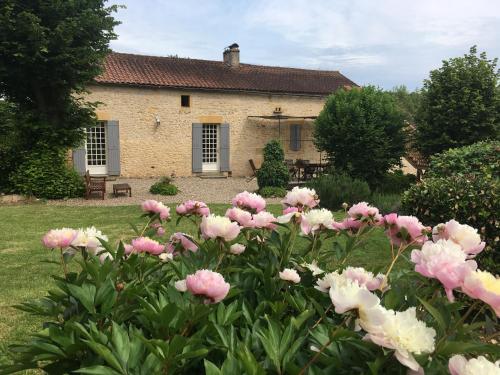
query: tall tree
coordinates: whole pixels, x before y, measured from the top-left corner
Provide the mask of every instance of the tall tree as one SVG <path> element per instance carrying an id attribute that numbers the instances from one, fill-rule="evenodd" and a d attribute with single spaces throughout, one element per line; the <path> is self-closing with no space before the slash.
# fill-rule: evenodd
<path id="1" fill-rule="evenodd" d="M 420 91 L 409 91 L 406 86 L 402 85 L 401 86 L 397 86 L 388 92 L 394 99 L 398 107 L 403 114 L 406 121 L 413 124 L 415 121 L 415 116 L 419 107 L 421 95 Z"/>
<path id="2" fill-rule="evenodd" d="M 20 129 L 22 138 L 30 141 L 31 147 L 38 145 L 48 145 L 52 147 L 72 147 L 82 139 L 82 128 L 95 123 L 94 105 L 85 101 L 83 97 L 86 85 L 92 81 L 94 77 L 100 73 L 103 59 L 109 51 L 109 42 L 117 37 L 113 30 L 118 23 L 111 15 L 117 10 L 117 5 L 105 6 L 105 0 L 2 0 L 0 4 L 0 96 L 13 103 L 23 116 L 29 116 L 29 121 Z"/>
<path id="3" fill-rule="evenodd" d="M 326 153 L 336 169 L 352 176 L 366 180 L 370 185 L 375 186 L 390 168 L 400 164 L 400 160 L 404 152 L 405 138 L 403 130 L 404 124 L 404 117 L 392 96 L 373 86 L 348 90 L 340 90 L 330 95 L 316 121 L 314 132 L 314 141 L 317 148 Z"/>
<path id="4" fill-rule="evenodd" d="M 429 79 L 425 80 L 422 92 L 422 98 L 417 115 L 417 143 L 423 154 L 427 156 L 453 148 L 469 145 L 482 140 L 498 138 L 500 123 L 500 99 L 498 87 L 500 73 L 497 69 L 497 59 L 488 60 L 484 52 L 478 55 L 475 46 L 470 49 L 469 54 L 444 61 L 442 67 L 431 71 Z"/>

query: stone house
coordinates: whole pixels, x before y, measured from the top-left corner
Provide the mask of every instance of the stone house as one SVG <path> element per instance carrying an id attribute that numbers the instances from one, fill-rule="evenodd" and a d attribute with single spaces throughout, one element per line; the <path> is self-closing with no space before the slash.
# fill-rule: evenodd
<path id="1" fill-rule="evenodd" d="M 352 87 L 357 85 L 338 72 L 240 64 L 240 53 L 238 45 L 234 44 L 224 49 L 222 61 L 212 61 L 171 57 L 161 57 L 116 53 L 111 53 L 105 61 L 103 72 L 90 87 L 88 100 L 102 103 L 96 112 L 99 120 L 98 125 L 87 130 L 86 143 L 72 152 L 73 166 L 82 174 L 88 169 L 91 174 L 130 177 L 148 177 L 168 175 L 187 176 L 205 173 L 216 173 L 248 177 L 252 172 L 248 160 L 253 159 L 258 167 L 261 163 L 263 146 L 271 139 L 281 139 L 287 159 L 304 159 L 319 163 L 322 156 L 315 148 L 312 141 L 313 121 L 323 107 L 326 97 L 336 89 Z"/>

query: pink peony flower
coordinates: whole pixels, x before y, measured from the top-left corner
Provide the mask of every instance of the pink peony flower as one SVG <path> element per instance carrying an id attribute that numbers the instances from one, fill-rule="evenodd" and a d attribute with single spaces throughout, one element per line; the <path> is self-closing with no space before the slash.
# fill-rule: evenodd
<path id="1" fill-rule="evenodd" d="M 277 220 L 275 216 L 270 213 L 266 211 L 262 211 L 252 216 L 252 226 L 255 228 L 263 228 L 273 230 L 276 228 L 276 224 Z"/>
<path id="2" fill-rule="evenodd" d="M 300 188 L 296 186 L 290 191 L 288 191 L 285 197 L 282 201 L 284 208 L 291 207 L 296 207 L 300 211 L 306 208 L 314 208 L 319 204 L 319 200 L 317 195 L 314 189 L 304 188 Z"/>
<path id="3" fill-rule="evenodd" d="M 372 222 L 376 222 L 381 221 L 382 217 L 379 213 L 378 208 L 372 207 L 366 202 L 361 202 L 354 205 L 349 209 L 347 213 L 352 219 L 361 220 L 368 220 Z"/>
<path id="4" fill-rule="evenodd" d="M 172 253 L 180 247 L 183 250 L 188 250 L 194 252 L 198 251 L 198 246 L 193 242 L 189 235 L 180 232 L 176 232 L 171 236 L 168 244 L 167 245 L 167 252 Z"/>
<path id="5" fill-rule="evenodd" d="M 492 307 L 498 317 L 500 317 L 500 278 L 496 277 L 490 273 L 485 271 L 476 270 L 475 272 L 469 272 L 465 277 L 462 286 L 462 291 L 472 298 L 480 299 L 481 300 Z"/>
<path id="6" fill-rule="evenodd" d="M 161 220 L 165 220 L 169 219 L 170 215 L 170 208 L 155 200 L 145 200 L 141 205 L 142 210 L 149 213 L 154 214 L 159 214 L 159 216 Z"/>
<path id="7" fill-rule="evenodd" d="M 237 243 L 230 246 L 230 253 L 237 255 L 238 255 L 244 252 L 246 248 L 244 245 Z"/>
<path id="8" fill-rule="evenodd" d="M 125 255 L 128 255 L 135 251 L 134 250 L 133 246 L 131 244 L 127 244 L 125 243 L 123 244 L 124 248 L 125 252 L 124 250 Z"/>
<path id="9" fill-rule="evenodd" d="M 43 236 L 42 241 L 43 245 L 48 248 L 65 248 L 69 247 L 78 235 L 78 233 L 76 230 L 69 228 L 63 228 L 61 229 L 53 229 L 48 232 Z"/>
<path id="10" fill-rule="evenodd" d="M 460 355 L 455 355 L 449 359 L 449 370 L 451 375 L 496 375 L 500 374 L 500 360 L 495 363 L 489 361 L 483 356 L 481 356 L 467 360 L 464 356 Z"/>
<path id="11" fill-rule="evenodd" d="M 296 270 L 287 268 L 286 268 L 281 272 L 279 272 L 279 278 L 285 281 L 289 281 L 295 283 L 299 283 L 301 279 L 299 275 Z"/>
<path id="12" fill-rule="evenodd" d="M 461 224 L 454 220 L 451 220 L 444 224 L 439 224 L 433 228 L 432 234 L 434 241 L 441 239 L 449 239 L 460 245 L 465 253 L 473 256 L 481 252 L 485 246 L 485 242 L 481 242 L 481 238 L 476 229 L 468 225 Z"/>
<path id="13" fill-rule="evenodd" d="M 154 223 L 150 225 L 150 227 L 156 230 L 156 235 L 159 236 L 163 236 L 166 232 L 165 230 L 160 223 Z"/>
<path id="14" fill-rule="evenodd" d="M 206 203 L 199 201 L 189 200 L 177 206 L 176 210 L 177 214 L 182 215 L 208 216 L 211 213 Z"/>
<path id="15" fill-rule="evenodd" d="M 411 254 L 411 260 L 416 264 L 415 271 L 426 277 L 438 279 L 443 285 L 449 300 L 453 302 L 453 289 L 460 287 L 463 283 L 466 275 L 477 268 L 477 264 L 474 261 L 466 260 L 466 255 L 462 250 L 460 246 L 449 240 L 440 240 L 435 243 L 431 241 L 425 242 L 421 250 L 413 250 Z"/>
<path id="16" fill-rule="evenodd" d="M 333 229 L 338 230 L 356 230 L 360 228 L 363 224 L 363 222 L 358 220 L 353 219 L 349 217 L 340 222 L 333 222 L 332 227 Z"/>
<path id="17" fill-rule="evenodd" d="M 237 207 L 232 207 L 227 210 L 225 216 L 228 217 L 231 221 L 235 221 L 240 225 L 243 227 L 247 228 L 251 228 L 253 225 L 252 218 L 252 214 L 249 212 L 244 210 Z"/>
<path id="18" fill-rule="evenodd" d="M 228 218 L 211 214 L 211 215 L 203 217 L 200 227 L 202 234 L 205 239 L 211 238 L 212 239 L 220 238 L 226 241 L 230 241 L 236 238 L 240 232 L 240 227 L 237 223 L 231 222 Z"/>
<path id="19" fill-rule="evenodd" d="M 383 221 L 387 229 L 386 233 L 394 245 L 409 244 L 416 244 L 420 245 L 427 241 L 427 234 L 430 230 L 430 227 L 425 227 L 416 217 L 410 216 L 397 216 L 397 214 L 389 214 L 384 217 Z"/>
<path id="20" fill-rule="evenodd" d="M 363 268 L 359 267 L 347 267 L 342 273 L 343 276 L 353 281 L 357 281 L 360 286 L 364 286 L 370 291 L 372 291 L 380 288 L 383 283 L 385 283 L 385 275 L 379 273 L 376 277 L 372 272 L 367 271 Z"/>
<path id="21" fill-rule="evenodd" d="M 264 210 L 266 206 L 266 201 L 259 195 L 254 193 L 250 193 L 247 191 L 237 194 L 232 200 L 233 206 L 250 211 L 254 213 L 258 213 Z"/>
<path id="22" fill-rule="evenodd" d="M 288 207 L 283 210 L 283 215 L 282 215 L 277 218 L 277 222 L 284 224 L 290 222 L 293 218 L 293 221 L 297 223 L 297 222 L 300 223 L 302 216 L 302 214 L 297 207 Z"/>
<path id="23" fill-rule="evenodd" d="M 188 291 L 194 295 L 199 295 L 207 297 L 204 303 L 217 303 L 224 299 L 228 293 L 230 288 L 230 284 L 226 283 L 222 275 L 216 272 L 205 270 L 199 270 L 194 274 L 186 276 L 186 287 Z"/>
<path id="24" fill-rule="evenodd" d="M 156 241 L 151 239 L 147 237 L 139 237 L 134 239 L 133 239 L 131 243 L 133 250 L 139 253 L 145 252 L 154 255 L 158 255 L 163 252 L 165 247 Z"/>

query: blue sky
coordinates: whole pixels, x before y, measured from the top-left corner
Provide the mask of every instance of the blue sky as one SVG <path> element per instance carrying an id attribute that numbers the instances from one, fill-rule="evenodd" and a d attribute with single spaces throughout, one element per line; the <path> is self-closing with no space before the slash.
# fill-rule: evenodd
<path id="1" fill-rule="evenodd" d="M 116 30 L 120 37 L 110 45 L 114 51 L 156 55 L 171 55 L 221 61 L 223 48 L 236 41 L 240 46 L 241 63 L 297 67 L 340 71 L 360 85 L 373 84 L 387 89 L 403 84 L 412 89 L 420 87 L 431 69 L 439 67 L 443 59 L 463 55 L 474 43 L 491 58 L 500 56 L 500 0 L 247 0 L 114 0 L 110 2 L 126 5 L 116 16 L 122 23 Z"/>

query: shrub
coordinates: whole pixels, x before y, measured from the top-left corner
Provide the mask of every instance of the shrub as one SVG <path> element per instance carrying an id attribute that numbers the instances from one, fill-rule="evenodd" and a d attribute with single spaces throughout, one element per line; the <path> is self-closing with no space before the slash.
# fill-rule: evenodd
<path id="1" fill-rule="evenodd" d="M 370 199 L 371 193 L 368 183 L 362 180 L 350 177 L 344 174 L 325 174 L 311 181 L 308 185 L 315 189 L 320 199 L 320 205 L 331 210 L 340 210 L 343 203 L 347 203 L 350 205 L 362 201 L 367 201 Z"/>
<path id="2" fill-rule="evenodd" d="M 81 197 L 85 191 L 83 179 L 71 168 L 66 164 L 66 153 L 64 150 L 44 148 L 40 148 L 32 151 L 24 157 L 21 163 L 11 177 L 11 181 L 14 191 L 18 193 L 39 198 L 56 199 L 77 197 Z"/>
<path id="3" fill-rule="evenodd" d="M 274 187 L 287 188 L 290 177 L 288 169 L 284 163 L 284 152 L 279 141 L 273 140 L 268 142 L 264 148 L 264 160 L 260 168 L 257 173 L 257 180 L 259 188 L 270 187 Z"/>
<path id="4" fill-rule="evenodd" d="M 499 180 L 476 176 L 451 175 L 446 177 L 438 178 L 427 178 L 407 191 L 403 196 L 402 207 L 405 212 L 418 217 L 429 225 L 435 225 L 451 218 L 479 229 L 487 244 L 487 250 L 478 259 L 484 259 L 483 264 L 488 264 L 490 270 L 500 274 L 500 252 L 499 245 L 500 227 L 498 221 L 498 214 L 500 210 L 500 187 Z M 490 268 L 496 264 L 495 269 Z"/>
<path id="5" fill-rule="evenodd" d="M 167 195 L 172 196 L 177 194 L 178 193 L 178 189 L 175 185 L 171 183 L 171 179 L 168 177 L 162 177 L 159 182 L 156 183 L 151 186 L 149 191 L 153 194 Z"/>
<path id="6" fill-rule="evenodd" d="M 268 186 L 261 189 L 259 189 L 259 193 L 262 197 L 266 198 L 277 197 L 283 197 L 286 195 L 286 191 L 284 188 L 280 187 L 274 187 Z"/>
<path id="7" fill-rule="evenodd" d="M 404 116 L 392 95 L 372 86 L 347 90 L 339 90 L 329 96 L 322 111 L 315 122 L 314 133 L 314 143 L 319 150 L 325 152 L 336 170 L 346 173 L 353 177 L 366 180 L 372 189 L 392 167 L 399 166 L 404 152 L 405 136 L 403 131 L 404 123 Z"/>
<path id="8" fill-rule="evenodd" d="M 373 236 L 380 228 L 375 208 L 360 204 L 343 224 L 352 228 L 333 231 L 333 215 L 326 210 L 308 211 L 317 203 L 307 190 L 295 190 L 289 198 L 297 211 L 277 230 L 268 225 L 269 212 L 238 211 L 241 217 L 250 215 L 253 219 L 243 228 L 225 217 L 207 216 L 201 218 L 192 212 L 178 218 L 172 229 L 175 234 L 167 242 L 157 233 L 169 216 L 159 201 L 143 205 L 145 224 L 129 237 L 131 246 L 120 242 L 114 247 L 94 228 L 89 228 L 82 234 L 67 228 L 49 231 L 42 239 L 46 247 L 61 253 L 62 276 L 54 277 L 54 285 L 44 299 L 23 304 L 20 308 L 46 322 L 28 342 L 12 345 L 0 372 L 6 374 L 37 367 L 50 374 L 82 373 L 95 374 L 353 374 L 406 374 L 409 366 L 420 373 L 443 374 L 446 370 L 453 354 L 486 355 L 493 363 L 499 356 L 497 346 L 484 338 L 495 335 L 495 313 L 486 306 L 499 307 L 485 281 L 477 280 L 473 294 L 485 313 L 474 316 L 460 299 L 452 303 L 446 298 L 443 286 L 454 280 L 445 272 L 437 273 L 442 265 L 450 266 L 453 261 L 435 253 L 440 244 L 426 243 L 433 250 L 424 257 L 418 249 L 425 238 L 422 222 L 393 216 L 394 223 L 386 228 L 391 239 L 401 244 L 391 248 L 387 238 Z M 362 253 L 367 243 L 386 250 L 384 274 L 375 275 L 376 269 L 347 268 L 353 261 L 353 253 Z M 407 270 L 394 271 L 393 265 L 411 250 L 421 274 Z M 183 219 L 191 223 L 191 234 L 179 233 Z M 460 253 L 464 250 L 453 245 L 441 251 Z M 68 270 L 67 263 L 77 257 L 77 264 Z M 457 267 L 468 264 L 459 256 Z M 466 281 L 453 291 L 458 296 Z M 411 234 L 404 225 L 411 225 Z M 300 224 L 295 220 L 303 214 Z M 70 244 L 76 236 L 78 243 Z M 330 245 L 322 246 L 328 238 Z"/>
<path id="9" fill-rule="evenodd" d="M 386 194 L 400 194 L 409 188 L 412 184 L 416 183 L 416 176 L 411 174 L 405 174 L 400 170 L 396 170 L 391 172 L 386 173 L 377 185 L 375 190 L 381 193 Z"/>
<path id="10" fill-rule="evenodd" d="M 426 171 L 426 177 L 445 177 L 454 174 L 478 174 L 496 178 L 500 178 L 500 141 L 486 141 L 482 142 L 478 142 L 472 145 L 449 150 L 431 157 L 428 171 Z"/>
<path id="11" fill-rule="evenodd" d="M 378 207 L 381 213 L 386 214 L 393 212 L 399 212 L 401 209 L 401 199 L 402 195 L 399 193 L 386 193 L 374 192 L 369 200 L 374 206 Z"/>

